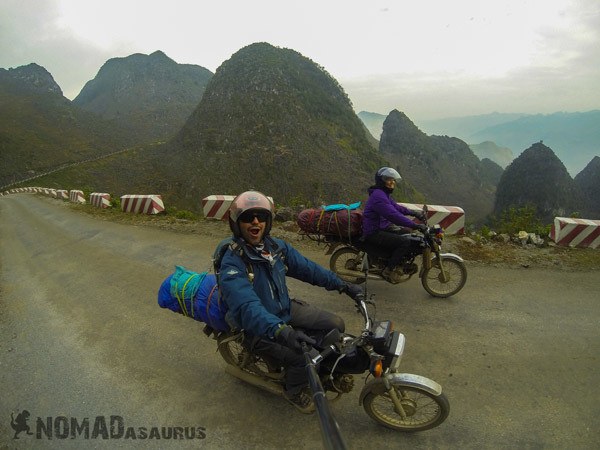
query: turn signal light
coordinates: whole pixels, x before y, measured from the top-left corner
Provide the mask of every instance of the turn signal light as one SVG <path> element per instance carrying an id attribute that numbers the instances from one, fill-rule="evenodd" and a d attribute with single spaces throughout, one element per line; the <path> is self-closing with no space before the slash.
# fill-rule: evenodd
<path id="1" fill-rule="evenodd" d="M 377 378 L 381 377 L 383 373 L 383 367 L 382 360 L 377 360 L 371 364 L 371 373 Z"/>

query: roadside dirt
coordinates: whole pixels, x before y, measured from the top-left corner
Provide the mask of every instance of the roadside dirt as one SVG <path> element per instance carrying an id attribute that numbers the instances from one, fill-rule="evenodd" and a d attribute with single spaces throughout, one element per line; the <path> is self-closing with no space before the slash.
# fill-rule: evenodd
<path id="1" fill-rule="evenodd" d="M 600 249 L 571 248 L 557 246 L 550 242 L 545 247 L 525 246 L 511 242 L 492 241 L 465 239 L 461 236 L 446 236 L 443 246 L 443 251 L 458 254 L 471 264 L 498 267 L 527 268 L 538 268 L 575 271 L 600 271 Z M 229 227 L 225 221 L 202 219 L 196 220 L 178 219 L 168 215 L 139 215 L 123 213 L 117 210 L 102 210 L 86 205 L 75 205 L 56 200 L 59 204 L 103 220 L 157 228 L 182 233 L 221 238 L 229 233 Z M 272 234 L 291 243 L 299 249 L 321 252 L 325 249 L 324 245 L 298 233 L 298 226 L 293 222 L 275 222 Z"/>

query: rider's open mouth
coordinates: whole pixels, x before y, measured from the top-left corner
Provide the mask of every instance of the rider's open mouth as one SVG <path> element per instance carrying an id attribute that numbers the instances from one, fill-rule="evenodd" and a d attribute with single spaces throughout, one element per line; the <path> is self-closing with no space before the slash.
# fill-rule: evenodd
<path id="1" fill-rule="evenodd" d="M 260 228 L 254 227 L 255 228 L 251 228 L 248 230 L 251 235 L 255 237 L 258 237 L 260 233 Z"/>

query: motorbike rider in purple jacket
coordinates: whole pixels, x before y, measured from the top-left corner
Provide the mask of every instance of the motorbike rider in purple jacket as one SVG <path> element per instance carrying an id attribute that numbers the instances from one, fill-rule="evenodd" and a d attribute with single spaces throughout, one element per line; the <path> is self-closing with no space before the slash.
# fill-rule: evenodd
<path id="1" fill-rule="evenodd" d="M 401 281 L 402 272 L 395 270 L 400 264 L 404 255 L 409 248 L 410 242 L 405 236 L 413 230 L 425 231 L 426 226 L 414 222 L 406 216 L 411 215 L 421 220 L 425 219 L 420 211 L 413 211 L 397 203 L 392 199 L 391 195 L 397 183 L 401 180 L 401 176 L 395 169 L 388 167 L 382 167 L 375 174 L 375 185 L 368 188 L 369 196 L 363 212 L 363 238 L 365 242 L 376 246 L 394 249 L 387 266 L 381 274 L 388 281 L 395 284 Z"/>

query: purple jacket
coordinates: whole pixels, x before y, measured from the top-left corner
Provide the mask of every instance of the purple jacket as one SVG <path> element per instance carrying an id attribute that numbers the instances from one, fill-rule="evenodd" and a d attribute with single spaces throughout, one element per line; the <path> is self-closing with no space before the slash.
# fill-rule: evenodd
<path id="1" fill-rule="evenodd" d="M 367 236 L 378 230 L 386 229 L 391 224 L 397 225 L 413 229 L 417 226 L 413 221 L 406 217 L 406 215 L 412 215 L 412 211 L 405 207 L 398 204 L 392 199 L 390 195 L 380 188 L 373 187 L 369 189 L 369 197 L 364 208 L 362 225 L 363 231 L 363 236 Z"/>

